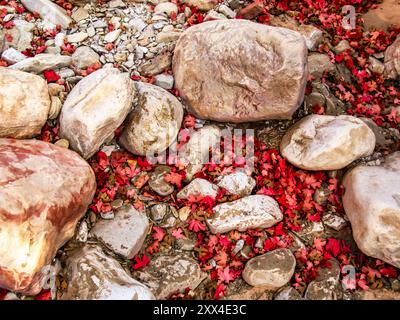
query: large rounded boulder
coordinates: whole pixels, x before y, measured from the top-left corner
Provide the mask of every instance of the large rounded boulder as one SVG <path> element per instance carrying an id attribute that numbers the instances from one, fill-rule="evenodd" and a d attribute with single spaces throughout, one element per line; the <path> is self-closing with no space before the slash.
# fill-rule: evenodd
<path id="1" fill-rule="evenodd" d="M 300 120 L 286 132 L 281 142 L 280 149 L 283 156 L 292 164 L 297 167 L 307 170 L 336 170 L 344 168 L 352 162 L 362 157 L 370 155 L 374 151 L 376 140 L 374 133 L 362 120 L 352 116 L 338 116 L 316 115 L 310 115 Z"/>
<path id="2" fill-rule="evenodd" d="M 167 91 L 157 86 L 140 82 L 136 82 L 136 86 L 138 93 L 138 101 L 137 105 L 129 115 L 126 121 L 124 130 L 120 138 L 119 143 L 126 149 L 135 154 L 143 156 L 153 156 L 164 151 L 176 140 L 183 118 L 183 107 L 179 100 Z"/>
<path id="3" fill-rule="evenodd" d="M 308 73 L 307 62 L 307 49 L 304 39 L 299 33 L 283 28 L 268 26 L 244 20 L 219 20 L 206 22 L 187 29 L 178 40 L 173 57 L 173 70 L 175 78 L 175 85 L 181 96 L 186 102 L 191 112 L 201 118 L 224 122 L 232 122 L 236 123 L 272 119 L 289 119 L 303 101 Z"/>
<path id="4" fill-rule="evenodd" d="M 51 144 L 36 140 L 0 139 L 0 287 L 26 294 L 36 294 L 40 292 L 42 280 L 46 274 L 45 267 L 49 265 L 60 247 L 73 236 L 78 221 L 85 213 L 94 195 L 96 186 L 94 173 L 91 168 L 79 155 L 72 151 Z"/>
<path id="5" fill-rule="evenodd" d="M 396 152 L 385 159 L 385 163 L 380 166 L 358 166 L 345 175 L 343 182 L 345 189 L 343 200 L 343 204 L 346 214 L 350 220 L 353 232 L 353 236 L 359 248 L 367 255 L 384 261 L 400 268 L 400 152 Z"/>
<path id="6" fill-rule="evenodd" d="M 17 138 L 31 138 L 39 134 L 47 120 L 51 105 L 51 101 L 47 83 L 39 76 L 28 73 L 7 68 L 0 67 L 0 137 Z"/>
<path id="7" fill-rule="evenodd" d="M 71 148 L 81 154 L 86 160 L 97 152 L 105 141 L 113 135 L 115 130 L 121 125 L 131 109 L 132 103 L 136 92 L 133 82 L 127 74 L 121 73 L 117 68 L 103 68 L 91 74 L 79 82 L 70 92 L 62 108 L 60 119 L 60 136 L 66 139 L 70 142 Z"/>

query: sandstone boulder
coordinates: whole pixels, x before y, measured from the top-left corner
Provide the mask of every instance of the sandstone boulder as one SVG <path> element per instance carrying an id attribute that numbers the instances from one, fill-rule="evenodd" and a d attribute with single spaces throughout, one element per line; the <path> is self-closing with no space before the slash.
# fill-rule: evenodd
<path id="1" fill-rule="evenodd" d="M 361 120 L 355 117 L 349 116 L 337 116 L 311 115 L 302 119 L 287 131 L 281 142 L 280 149 L 283 156 L 291 163 L 295 166 L 307 170 L 337 170 L 345 167 L 355 160 L 362 157 L 370 155 L 374 150 L 376 141 L 375 136 L 371 129 Z"/>
<path id="2" fill-rule="evenodd" d="M 98 221 L 91 231 L 91 233 L 111 250 L 127 259 L 131 259 L 138 253 L 141 248 L 149 230 L 149 222 L 147 217 L 145 214 L 138 211 L 132 207 L 122 207 L 114 213 L 114 219 L 110 220 L 102 220 Z"/>
<path id="3" fill-rule="evenodd" d="M 66 262 L 66 276 L 68 280 L 68 285 L 67 292 L 60 298 L 63 300 L 154 300 L 155 298 L 151 291 L 144 285 L 132 278 L 122 267 L 116 260 L 106 255 L 99 246 L 91 245 L 87 245 L 78 249 L 69 256 Z"/>
<path id="4" fill-rule="evenodd" d="M 220 20 L 206 22 L 189 28 L 181 36 L 176 45 L 173 60 L 173 68 L 175 79 L 175 86 L 179 91 L 182 98 L 187 102 L 189 110 L 200 118 L 226 122 L 233 122 L 237 123 L 270 119 L 289 119 L 303 101 L 307 76 L 307 50 L 304 39 L 296 32 L 286 29 L 268 26 L 245 20 Z"/>
<path id="5" fill-rule="evenodd" d="M 119 140 L 120 144 L 129 151 L 135 154 L 145 156 L 153 156 L 161 153 L 167 149 L 176 139 L 183 119 L 183 107 L 176 97 L 165 90 L 157 86 L 140 82 L 136 82 L 136 86 L 138 93 L 138 103 L 127 119 L 125 128 Z"/>
<path id="6" fill-rule="evenodd" d="M 254 257 L 247 262 L 242 275 L 244 280 L 249 284 L 253 286 L 264 286 L 269 289 L 272 290 L 278 289 L 288 283 L 292 276 L 293 276 L 296 264 L 296 260 L 290 250 L 286 249 L 276 249 L 260 256 Z"/>
<path id="7" fill-rule="evenodd" d="M 184 255 L 161 255 L 151 260 L 150 264 L 137 273 L 137 278 L 148 286 L 152 291 L 158 300 L 166 299 L 171 295 L 178 292 L 184 292 L 186 288 L 194 289 L 205 279 L 206 275 L 195 260 Z"/>
<path id="8" fill-rule="evenodd" d="M 380 166 L 359 166 L 347 173 L 343 181 L 345 189 L 345 193 L 343 197 L 343 203 L 345 211 L 351 223 L 354 238 L 360 250 L 369 256 L 380 259 L 399 268 L 400 266 L 400 152 L 396 152 L 386 158 L 384 165 Z"/>
<path id="9" fill-rule="evenodd" d="M 85 213 L 92 200 L 96 188 L 95 177 L 91 167 L 80 157 L 74 152 L 57 146 L 36 140 L 0 139 L 0 281 L 0 287 L 26 294 L 36 294 L 40 292 L 43 274 L 41 268 L 50 264 L 58 249 L 73 236 L 78 221 Z"/>
<path id="10" fill-rule="evenodd" d="M 244 231 L 248 229 L 263 228 L 271 227 L 283 219 L 283 216 L 278 203 L 273 198 L 263 195 L 251 195 L 229 203 L 225 203 L 218 205 L 213 208 L 214 213 L 212 217 L 207 219 L 207 223 L 212 233 L 224 233 L 233 230 Z"/>
<path id="11" fill-rule="evenodd" d="M 45 80 L 38 76 L 32 74 L 0 67 L 0 137 L 25 138 L 30 138 L 36 135 L 40 134 L 42 128 L 46 122 L 48 117 L 51 105 L 51 101 L 47 84 Z"/>
<path id="12" fill-rule="evenodd" d="M 63 105 L 60 117 L 60 137 L 67 139 L 70 143 L 72 148 L 81 154 L 85 159 L 89 158 L 99 150 L 101 146 L 114 132 L 123 122 L 130 110 L 135 93 L 135 89 L 133 83 L 126 74 L 123 74 L 115 68 L 105 68 L 97 71 L 91 74 L 82 80 L 72 89 Z"/>

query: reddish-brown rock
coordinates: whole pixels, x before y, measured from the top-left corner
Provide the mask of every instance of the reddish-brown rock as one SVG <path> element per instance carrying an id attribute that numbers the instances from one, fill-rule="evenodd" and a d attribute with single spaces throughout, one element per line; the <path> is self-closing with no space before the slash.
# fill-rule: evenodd
<path id="1" fill-rule="evenodd" d="M 77 222 L 83 216 L 92 200 L 96 188 L 95 177 L 91 168 L 79 155 L 72 151 L 51 144 L 36 140 L 0 139 L 0 287 L 26 294 L 36 294 L 40 292 L 43 275 L 42 268 L 51 263 L 58 249 L 73 236 Z"/>

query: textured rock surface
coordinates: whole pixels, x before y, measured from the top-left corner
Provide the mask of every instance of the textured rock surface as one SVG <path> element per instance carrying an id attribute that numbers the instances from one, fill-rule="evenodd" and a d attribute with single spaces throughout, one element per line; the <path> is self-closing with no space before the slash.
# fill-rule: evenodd
<path id="1" fill-rule="evenodd" d="M 67 259 L 66 266 L 68 282 L 67 292 L 62 296 L 62 300 L 153 300 L 154 296 L 150 290 L 146 286 L 135 280 L 126 272 L 116 260 L 104 254 L 100 247 L 91 245 L 87 245 L 77 250 Z"/>
<path id="2" fill-rule="evenodd" d="M 389 46 L 386 50 L 385 55 L 385 62 L 384 60 L 385 68 L 385 74 L 387 78 L 393 79 L 397 79 L 400 75 L 400 36 L 398 36 L 393 44 Z"/>
<path id="3" fill-rule="evenodd" d="M 116 68 L 109 69 L 105 68 L 97 71 L 80 81 L 73 89 L 68 96 L 63 106 L 60 117 L 60 137 L 67 139 L 70 143 L 72 148 L 78 152 L 86 159 L 90 157 L 99 150 L 100 146 L 106 141 L 123 122 L 130 110 L 135 91 L 133 83 L 126 74 L 122 74 Z"/>
<path id="4" fill-rule="evenodd" d="M 28 294 L 38 294 L 41 289 L 40 281 L 42 276 L 41 269 L 46 265 L 50 264 L 58 248 L 73 236 L 77 222 L 84 214 L 93 197 L 96 186 L 94 174 L 89 165 L 74 152 L 41 141 L 31 140 L 0 139 L 0 263 L 0 286 L 11 290 Z"/>
<path id="5" fill-rule="evenodd" d="M 219 177 L 217 180 L 217 185 L 222 188 L 229 192 L 230 194 L 234 195 L 238 195 L 242 197 L 245 196 L 250 195 L 252 191 L 256 184 L 256 181 L 250 176 L 249 176 L 243 172 L 238 172 L 224 176 Z"/>
<path id="6" fill-rule="evenodd" d="M 39 13 L 43 19 L 52 23 L 55 25 L 60 25 L 64 28 L 66 28 L 72 23 L 72 19 L 68 16 L 66 11 L 62 8 L 56 4 L 49 0 L 21 0 L 21 2 L 24 6 L 26 8 L 30 11 Z"/>
<path id="7" fill-rule="evenodd" d="M 225 122 L 244 122 L 268 119 L 289 119 L 303 101 L 307 75 L 307 49 L 304 41 L 298 33 L 286 29 L 267 26 L 244 20 L 219 20 L 204 23 L 191 27 L 182 34 L 177 43 L 173 59 L 173 68 L 175 79 L 175 85 L 193 113 L 201 118 Z"/>
<path id="8" fill-rule="evenodd" d="M 222 132 L 217 126 L 209 125 L 205 126 L 192 134 L 189 141 L 185 146 L 183 151 L 181 157 L 188 165 L 186 169 L 186 176 L 190 181 L 195 174 L 202 169 L 203 165 L 210 161 L 209 154 L 209 150 L 215 150 L 219 148 L 222 134 Z"/>
<path id="9" fill-rule="evenodd" d="M 273 198 L 263 195 L 251 195 L 229 203 L 225 203 L 215 206 L 213 209 L 214 214 L 211 218 L 207 219 L 207 223 L 212 233 L 224 233 L 233 230 L 244 231 L 248 229 L 263 228 L 267 228 L 272 226 L 282 220 L 283 216 L 278 204 Z"/>
<path id="10" fill-rule="evenodd" d="M 296 260 L 290 250 L 286 249 L 276 249 L 260 256 L 253 258 L 247 262 L 242 276 L 247 283 L 253 286 L 264 286 L 272 290 L 277 289 L 285 285 L 290 280 L 293 275 L 296 264 Z"/>
<path id="11" fill-rule="evenodd" d="M 375 9 L 370 10 L 365 14 L 363 15 L 364 23 L 367 30 L 380 29 L 387 30 L 388 27 L 396 25 L 398 28 L 400 25 L 400 13 L 398 0 L 385 0 Z"/>
<path id="12" fill-rule="evenodd" d="M 285 287 L 278 292 L 274 298 L 274 300 L 302 300 L 302 297 L 298 291 L 292 287 Z"/>
<path id="13" fill-rule="evenodd" d="M 337 170 L 345 167 L 355 160 L 361 157 L 370 155 L 374 151 L 375 145 L 375 136 L 371 129 L 362 121 L 355 117 L 349 116 L 335 116 L 311 115 L 302 119 L 287 131 L 281 142 L 280 148 L 282 154 L 292 164 L 300 168 L 308 170 Z"/>
<path id="14" fill-rule="evenodd" d="M 138 94 L 138 104 L 128 117 L 125 128 L 119 140 L 120 144 L 132 153 L 144 156 L 147 155 L 152 156 L 160 153 L 164 151 L 176 140 L 183 118 L 183 108 L 181 103 L 171 94 L 160 87 L 149 84 L 136 82 Z"/>
<path id="15" fill-rule="evenodd" d="M 70 65 L 73 59 L 69 56 L 50 54 L 39 54 L 34 57 L 25 59 L 9 67 L 9 68 L 17 70 L 39 74 L 46 70 L 53 69 L 57 69 L 62 67 L 66 67 Z"/>
<path id="16" fill-rule="evenodd" d="M 211 183 L 207 180 L 199 178 L 196 178 L 188 185 L 183 188 L 177 195 L 178 200 L 179 199 L 187 199 L 190 195 L 197 196 L 202 196 L 204 197 L 209 196 L 213 198 L 217 197 L 218 191 L 218 186 L 215 185 Z"/>
<path id="17" fill-rule="evenodd" d="M 330 61 L 330 57 L 327 54 L 313 53 L 308 56 L 308 63 L 309 71 L 310 75 L 314 77 L 316 80 L 320 80 L 326 71 L 328 74 L 329 72 L 333 72 L 335 69 L 335 65 Z"/>
<path id="18" fill-rule="evenodd" d="M 312 25 L 302 25 L 292 18 L 288 16 L 283 14 L 283 15 L 276 16 L 270 15 L 270 25 L 285 28 L 298 32 L 302 35 L 306 43 L 308 49 L 312 51 L 317 49 L 319 45 L 323 40 L 323 32 L 317 28 Z"/>
<path id="19" fill-rule="evenodd" d="M 99 63 L 99 56 L 94 50 L 89 47 L 85 46 L 80 46 L 82 47 L 78 47 L 72 56 L 72 63 L 79 69 L 85 69 L 92 65 L 96 64 L 94 63 Z"/>
<path id="20" fill-rule="evenodd" d="M 156 258 L 151 260 L 150 264 L 143 269 L 138 274 L 138 279 L 147 285 L 153 292 L 157 299 L 167 299 L 172 294 L 178 292 L 182 292 L 187 288 L 194 289 L 203 281 L 206 276 L 206 274 L 202 272 L 200 267 L 194 259 L 181 255 L 161 255 Z"/>
<path id="21" fill-rule="evenodd" d="M 10 29 L 6 29 L 0 30 L 0 53 L 2 50 L 1 45 L 2 37 L 8 37 L 10 41 L 5 41 L 3 46 L 3 50 L 10 48 L 14 48 L 21 52 L 31 47 L 31 42 L 33 39 L 32 29 L 33 31 L 35 24 L 28 22 L 24 20 L 13 20 L 14 28 Z"/>
<path id="22" fill-rule="evenodd" d="M 99 220 L 91 231 L 91 233 L 111 250 L 127 259 L 132 259 L 139 251 L 146 237 L 149 227 L 149 222 L 147 217 L 145 214 L 138 211 L 132 207 L 123 207 L 114 212 L 115 216 L 112 220 Z"/>
<path id="23" fill-rule="evenodd" d="M 43 79 L 38 76 L 31 74 L 6 68 L 0 67 L 0 137 L 25 138 L 29 138 L 34 136 L 40 134 L 42 128 L 46 122 L 50 109 L 51 103 L 47 83 Z"/>
<path id="24" fill-rule="evenodd" d="M 359 292 L 357 296 L 359 300 L 400 300 L 400 292 L 386 289 L 378 289 L 374 290 L 371 290 Z"/>
<path id="25" fill-rule="evenodd" d="M 343 197 L 343 203 L 345 211 L 351 223 L 354 238 L 358 246 L 365 254 L 385 261 L 397 267 L 400 267 L 400 152 L 396 152 L 386 158 L 384 166 L 359 166 L 347 173 L 344 179 L 343 184 L 345 188 L 345 193 Z"/>
<path id="26" fill-rule="evenodd" d="M 171 169 L 169 166 L 168 166 L 161 165 L 156 167 L 154 171 L 150 174 L 149 183 L 150 188 L 161 196 L 166 196 L 174 192 L 174 186 L 172 185 L 164 179 L 166 175 L 170 173 Z"/>

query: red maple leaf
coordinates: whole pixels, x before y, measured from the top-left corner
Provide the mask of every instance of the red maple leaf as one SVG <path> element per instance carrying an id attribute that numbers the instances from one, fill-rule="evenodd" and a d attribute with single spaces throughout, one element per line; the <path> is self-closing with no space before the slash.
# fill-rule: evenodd
<path id="1" fill-rule="evenodd" d="M 52 300 L 52 298 L 51 291 L 49 290 L 45 290 L 47 291 L 42 291 L 42 292 L 35 296 L 35 300 Z"/>
<path id="2" fill-rule="evenodd" d="M 326 240 L 324 239 L 319 238 L 315 238 L 314 241 L 314 246 L 318 251 L 323 252 L 324 252 L 324 247 L 326 243 Z"/>
<path id="3" fill-rule="evenodd" d="M 154 239 L 161 242 L 163 239 L 165 235 L 165 230 L 163 228 L 155 226 L 153 226 L 153 230 L 155 231 L 152 236 L 153 236 L 153 240 Z"/>
<path id="4" fill-rule="evenodd" d="M 186 237 L 182 234 L 182 229 L 180 228 L 176 229 L 175 228 L 172 232 L 172 235 L 177 239 L 181 239 Z"/>
<path id="5" fill-rule="evenodd" d="M 218 277 L 219 281 L 223 282 L 228 283 L 234 280 L 235 279 L 232 275 L 229 266 L 228 266 L 223 269 L 218 269 Z"/>
<path id="6" fill-rule="evenodd" d="M 214 296 L 215 299 L 219 299 L 224 295 L 226 287 L 224 284 L 218 284 L 216 288 L 216 290 Z"/>
<path id="7" fill-rule="evenodd" d="M 194 219 L 189 222 L 188 230 L 189 229 L 191 231 L 197 232 L 201 230 L 203 231 L 206 230 L 206 225 L 201 222 L 197 220 Z"/>
<path id="8" fill-rule="evenodd" d="M 183 187 L 182 186 L 182 181 L 183 177 L 181 174 L 173 172 L 171 172 L 163 177 L 165 181 L 177 186 L 179 188 Z"/>
<path id="9" fill-rule="evenodd" d="M 136 256 L 134 259 L 136 263 L 133 265 L 133 269 L 136 270 L 137 270 L 146 266 L 149 264 L 150 260 L 145 253 L 140 260 L 140 258 Z"/>
<path id="10" fill-rule="evenodd" d="M 341 253 L 341 250 L 340 241 L 334 238 L 329 238 L 327 243 L 326 246 L 326 250 L 331 253 L 332 253 L 333 256 L 336 257 Z"/>
<path id="11" fill-rule="evenodd" d="M 379 270 L 380 273 L 385 276 L 391 278 L 396 278 L 397 276 L 397 272 L 395 268 L 391 267 L 386 267 L 388 268 L 383 268 Z"/>
<path id="12" fill-rule="evenodd" d="M 46 79 L 48 83 L 57 82 L 60 78 L 60 76 L 53 70 L 45 70 L 43 73 L 43 74 Z"/>

